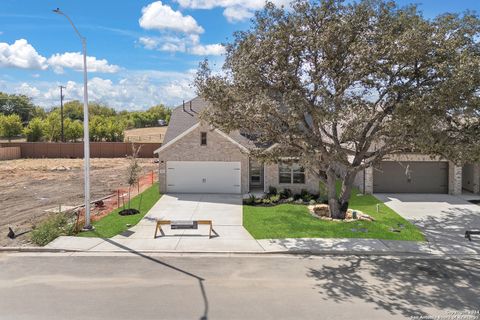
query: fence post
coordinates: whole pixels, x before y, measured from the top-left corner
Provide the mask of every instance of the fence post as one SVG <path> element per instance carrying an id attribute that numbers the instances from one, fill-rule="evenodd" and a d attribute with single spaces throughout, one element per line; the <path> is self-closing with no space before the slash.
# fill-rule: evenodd
<path id="1" fill-rule="evenodd" d="M 117 208 L 121 207 L 120 206 L 119 201 L 120 200 L 119 189 L 117 189 Z"/>

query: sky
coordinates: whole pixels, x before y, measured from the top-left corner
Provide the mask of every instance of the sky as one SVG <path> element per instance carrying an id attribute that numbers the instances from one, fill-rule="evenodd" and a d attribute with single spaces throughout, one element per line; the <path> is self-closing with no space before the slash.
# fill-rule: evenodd
<path id="1" fill-rule="evenodd" d="M 59 104 L 59 85 L 65 86 L 65 101 L 83 99 L 82 47 L 80 40 L 64 16 L 53 13 L 52 9 L 59 8 L 73 20 L 79 31 L 87 40 L 87 59 L 89 82 L 89 100 L 106 104 L 118 110 L 142 110 L 160 103 L 171 107 L 196 96 L 192 83 L 198 64 L 206 58 L 215 69 L 223 65 L 224 43 L 230 42 L 235 31 L 248 29 L 254 11 L 262 8 L 265 0 L 176 0 L 166 1 L 122 0 L 0 0 L 0 91 L 29 95 L 37 105 L 49 108 Z M 446 12 L 480 11 L 480 0 L 427 0 L 419 1 L 397 0 L 400 5 L 416 3 L 427 19 Z M 287 4 L 289 0 L 273 0 L 278 4 Z"/>

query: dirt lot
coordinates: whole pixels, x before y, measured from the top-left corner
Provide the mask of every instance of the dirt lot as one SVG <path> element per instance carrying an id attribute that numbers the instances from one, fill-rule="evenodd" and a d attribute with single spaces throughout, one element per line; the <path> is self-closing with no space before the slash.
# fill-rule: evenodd
<path id="1" fill-rule="evenodd" d="M 7 239 L 8 226 L 12 227 L 16 233 L 28 231 L 46 216 L 45 210 L 64 205 L 75 206 L 83 203 L 83 159 L 20 159 L 16 160 L 0 161 L 0 246 L 15 246 L 28 245 L 28 233 L 13 240 Z M 126 171 L 128 164 L 128 159 L 91 159 L 91 199 L 97 199 L 108 195 L 118 188 L 126 186 Z M 158 169 L 158 164 L 153 163 L 153 159 L 139 159 L 145 174 Z"/>
<path id="2" fill-rule="evenodd" d="M 158 142 L 162 143 L 167 129 L 167 125 L 163 127 L 156 127 L 146 128 L 132 129 L 124 131 L 124 142 Z"/>

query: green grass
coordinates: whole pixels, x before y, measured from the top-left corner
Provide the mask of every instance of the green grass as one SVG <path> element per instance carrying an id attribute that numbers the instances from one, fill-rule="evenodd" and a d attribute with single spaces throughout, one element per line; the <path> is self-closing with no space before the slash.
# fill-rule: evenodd
<path id="1" fill-rule="evenodd" d="M 403 218 L 372 195 L 358 195 L 355 189 L 349 203 L 350 208 L 362 211 L 374 218 L 375 222 L 362 221 L 344 222 L 321 220 L 314 217 L 309 213 L 307 206 L 294 204 L 283 204 L 271 207 L 249 206 L 243 205 L 243 225 L 255 239 L 294 238 L 366 238 L 396 240 L 425 241 L 424 237 L 418 228 Z M 390 228 L 400 229 L 400 233 L 390 231 Z M 368 232 L 359 232 L 358 229 L 368 229 Z M 399 228 L 397 224 L 404 224 L 404 229 Z M 379 213 L 375 212 L 377 204 L 379 204 Z M 357 232 L 350 230 L 357 228 Z"/>
<path id="2" fill-rule="evenodd" d="M 143 196 L 141 204 L 140 213 L 138 214 L 127 216 L 123 216 L 119 215 L 119 211 L 122 210 L 122 207 L 113 211 L 103 218 L 91 224 L 96 228 L 91 231 L 83 232 L 79 233 L 78 236 L 85 237 L 94 237 L 109 238 L 119 234 L 128 229 L 127 224 L 133 226 L 137 224 L 161 197 L 158 190 L 158 183 L 156 183 L 143 192 Z M 131 207 L 138 209 L 140 199 L 140 195 L 138 195 L 131 200 Z"/>

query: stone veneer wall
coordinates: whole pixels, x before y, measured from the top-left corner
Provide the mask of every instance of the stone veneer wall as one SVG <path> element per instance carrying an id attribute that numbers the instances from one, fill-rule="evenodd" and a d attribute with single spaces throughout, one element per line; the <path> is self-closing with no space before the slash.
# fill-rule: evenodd
<path id="1" fill-rule="evenodd" d="M 448 188 L 448 192 L 453 195 L 457 195 L 462 193 L 462 167 L 457 166 L 453 163 L 449 161 Z M 439 157 L 432 157 L 427 155 L 417 154 L 396 154 L 390 155 L 384 161 L 446 161 Z M 369 194 L 373 193 L 373 168 L 367 168 L 365 171 L 365 193 Z"/>
<path id="2" fill-rule="evenodd" d="M 305 184 L 279 184 L 279 173 L 278 164 L 265 164 L 264 172 L 265 190 L 263 191 L 268 192 L 269 186 L 274 186 L 279 192 L 286 188 L 292 190 L 293 193 L 299 193 L 303 189 L 305 189 L 312 193 L 318 193 L 319 189 L 319 179 L 317 178 L 311 173 L 305 170 Z"/>
<path id="3" fill-rule="evenodd" d="M 202 125 L 197 128 L 160 152 L 159 157 L 159 188 L 162 193 L 166 193 L 166 165 L 167 161 L 225 161 L 230 162 L 237 161 L 241 162 L 241 192 L 246 194 L 249 190 L 249 155 L 243 151 L 236 145 L 218 133 L 214 131 L 207 125 Z M 207 132 L 207 146 L 200 146 L 200 132 Z"/>

